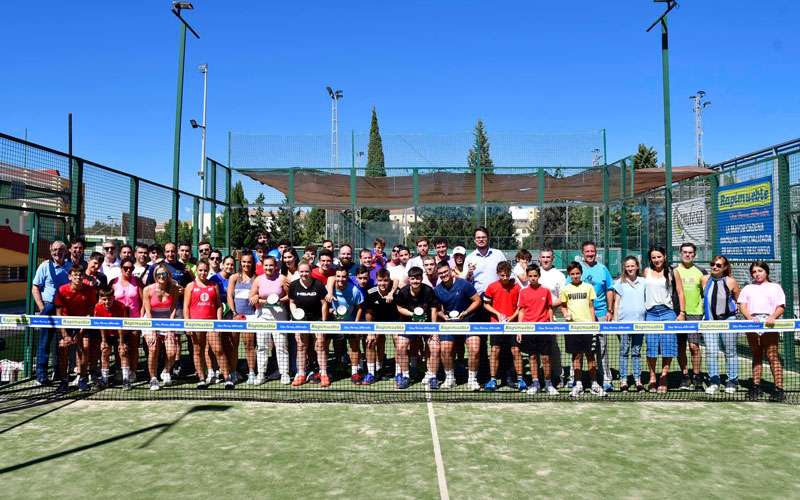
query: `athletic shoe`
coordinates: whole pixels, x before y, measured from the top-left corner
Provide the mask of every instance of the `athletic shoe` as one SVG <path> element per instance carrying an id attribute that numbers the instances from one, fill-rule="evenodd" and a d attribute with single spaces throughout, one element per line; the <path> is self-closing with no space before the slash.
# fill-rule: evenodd
<path id="1" fill-rule="evenodd" d="M 376 378 L 373 374 L 369 373 L 367 373 L 363 378 L 361 382 L 361 385 L 370 385 L 376 382 L 377 382 Z"/>
<path id="2" fill-rule="evenodd" d="M 256 385 L 256 376 L 254 372 L 250 372 L 248 375 L 246 382 L 246 385 Z"/>
<path id="3" fill-rule="evenodd" d="M 725 393 L 730 394 L 735 394 L 737 390 L 737 385 L 738 385 L 735 380 L 730 379 L 726 382 L 725 389 Z"/>
<path id="4" fill-rule="evenodd" d="M 280 378 L 280 383 L 283 385 L 287 385 L 291 384 L 292 380 L 289 374 L 282 374 Z"/>
<path id="5" fill-rule="evenodd" d="M 594 382 L 591 387 L 590 390 L 591 394 L 600 397 L 607 397 L 607 393 L 606 392 L 598 383 Z"/>
<path id="6" fill-rule="evenodd" d="M 611 383 L 604 383 L 602 387 L 603 391 L 608 392 L 613 392 L 614 390 L 613 384 Z"/>
<path id="7" fill-rule="evenodd" d="M 49 385 L 49 381 L 45 378 L 37 378 L 34 383 L 36 387 L 41 386 L 45 386 Z"/>
<path id="8" fill-rule="evenodd" d="M 214 372 L 215 376 L 215 383 L 221 383 L 225 380 L 224 379 L 220 370 L 217 370 Z"/>
<path id="9" fill-rule="evenodd" d="M 555 396 L 559 395 L 559 390 L 558 392 L 557 388 L 552 385 L 548 385 L 546 388 L 547 394 L 551 396 Z"/>
<path id="10" fill-rule="evenodd" d="M 528 387 L 524 379 L 523 378 L 519 378 L 517 382 L 517 389 L 519 392 L 523 392 L 527 391 Z"/>
<path id="11" fill-rule="evenodd" d="M 297 374 L 291 384 L 294 387 L 298 387 L 306 383 L 307 379 L 305 375 Z"/>
<path id="12" fill-rule="evenodd" d="M 86 392 L 90 390 L 89 385 L 86 379 L 84 378 L 80 378 L 78 382 L 78 390 L 81 392 Z"/>
<path id="13" fill-rule="evenodd" d="M 152 391 L 157 391 L 161 388 L 158 382 L 157 378 L 154 377 L 150 379 L 149 386 L 149 390 Z"/>
<path id="14" fill-rule="evenodd" d="M 122 384 L 122 390 L 126 391 L 131 389 L 132 386 L 131 385 L 130 381 L 127 379 L 123 379 Z"/>
<path id="15" fill-rule="evenodd" d="M 331 386 L 331 381 L 329 375 L 325 374 L 321 374 L 320 377 L 320 387 L 326 388 Z"/>
<path id="16" fill-rule="evenodd" d="M 399 385 L 403 377 L 402 374 L 399 373 L 395 375 L 394 380 L 396 385 Z"/>
<path id="17" fill-rule="evenodd" d="M 719 388 L 718 384 L 711 383 L 705 390 L 706 394 L 711 395 L 717 394 L 716 393 Z"/>
<path id="18" fill-rule="evenodd" d="M 573 388 L 574 388 L 575 384 L 575 381 L 573 376 L 569 376 L 568 379 L 566 386 L 566 387 Z"/>
<path id="19" fill-rule="evenodd" d="M 196 389 L 199 390 L 206 390 L 208 387 L 208 385 L 206 381 L 204 380 L 200 380 L 196 385 Z"/>
<path id="20" fill-rule="evenodd" d="M 319 384 L 320 382 L 320 377 L 318 373 L 313 372 L 306 376 L 306 383 L 311 384 Z"/>
<path id="21" fill-rule="evenodd" d="M 527 390 L 527 394 L 533 395 L 538 393 L 540 390 L 540 384 L 538 380 L 534 380 L 531 385 Z"/>
<path id="22" fill-rule="evenodd" d="M 491 391 L 492 391 L 496 390 L 498 386 L 497 381 L 495 378 L 491 378 L 484 386 L 484 390 Z"/>
<path id="23" fill-rule="evenodd" d="M 703 380 L 701 375 L 695 375 L 692 382 L 693 382 L 693 386 L 695 391 L 703 391 L 704 387 Z"/>
<path id="24" fill-rule="evenodd" d="M 266 380 L 265 375 L 260 373 L 260 374 L 257 375 L 254 381 L 254 385 L 260 385 L 264 384 Z"/>
<path id="25" fill-rule="evenodd" d="M 176 379 L 181 377 L 182 373 L 182 369 L 180 365 L 180 362 L 177 362 L 173 367 L 172 372 L 172 376 L 176 378 Z"/>
<path id="26" fill-rule="evenodd" d="M 430 377 L 428 382 L 431 390 L 438 390 L 439 388 L 439 382 L 436 376 Z"/>
<path id="27" fill-rule="evenodd" d="M 421 381 L 422 384 L 425 385 L 429 382 L 430 378 L 431 378 L 429 374 L 426 372 L 423 377 Z"/>
<path id="28" fill-rule="evenodd" d="M 208 385 L 212 385 L 216 383 L 216 378 L 213 370 L 210 370 L 207 375 L 205 382 Z"/>
<path id="29" fill-rule="evenodd" d="M 785 401 L 785 394 L 783 389 L 779 387 L 775 387 L 770 397 L 770 401 L 777 402 L 781 402 Z"/>
<path id="30" fill-rule="evenodd" d="M 226 382 L 225 380 L 224 386 L 225 390 L 234 390 L 235 388 L 235 383 L 231 380 L 227 380 Z"/>
<path id="31" fill-rule="evenodd" d="M 97 379 L 97 385 L 100 389 L 108 387 L 109 383 L 109 380 L 107 376 L 101 376 L 101 377 Z"/>
<path id="32" fill-rule="evenodd" d="M 761 389 L 760 385 L 756 384 L 755 384 L 748 390 L 747 399 L 750 400 L 756 400 L 760 399 L 763 394 L 763 392 Z"/>
<path id="33" fill-rule="evenodd" d="M 397 389 L 403 390 L 408 388 L 410 384 L 410 381 L 408 377 L 402 376 L 404 377 L 401 377 L 400 381 L 397 385 Z"/>
<path id="34" fill-rule="evenodd" d="M 358 373 L 356 373 L 351 375 L 350 379 L 353 385 L 361 385 L 362 383 L 362 376 Z"/>
<path id="35" fill-rule="evenodd" d="M 456 384 L 454 377 L 446 377 L 445 381 L 441 384 L 441 388 L 444 389 L 450 389 L 455 388 Z"/>
<path id="36" fill-rule="evenodd" d="M 169 372 L 163 371 L 161 374 L 161 379 L 164 386 L 169 386 L 173 384 L 172 377 L 172 376 Z"/>
<path id="37" fill-rule="evenodd" d="M 580 382 L 576 382 L 569 394 L 570 398 L 578 398 L 581 394 L 583 390 L 582 383 Z"/>
<path id="38" fill-rule="evenodd" d="M 267 381 L 280 380 L 282 379 L 282 376 L 278 369 L 265 376 Z"/>
<path id="39" fill-rule="evenodd" d="M 58 385 L 56 392 L 58 394 L 64 394 L 68 392 L 69 390 L 69 385 L 67 380 L 61 380 Z"/>
<path id="40" fill-rule="evenodd" d="M 480 384 L 475 380 L 474 380 L 467 382 L 467 389 L 471 391 L 479 391 L 481 388 Z"/>
<path id="41" fill-rule="evenodd" d="M 679 388 L 681 390 L 687 390 L 687 391 L 691 389 L 691 385 L 690 380 L 688 375 L 683 375 L 681 379 L 680 385 Z"/>

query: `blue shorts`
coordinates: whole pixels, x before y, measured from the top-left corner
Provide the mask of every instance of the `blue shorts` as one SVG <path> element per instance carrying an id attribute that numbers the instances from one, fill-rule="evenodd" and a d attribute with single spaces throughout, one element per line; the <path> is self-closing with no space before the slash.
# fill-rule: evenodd
<path id="1" fill-rule="evenodd" d="M 446 335 L 440 334 L 439 337 L 439 341 L 442 342 L 454 342 L 455 340 L 455 335 Z"/>
<path id="2" fill-rule="evenodd" d="M 645 335 L 646 349 L 646 356 L 649 358 L 657 358 L 659 354 L 663 357 L 677 357 L 677 335 L 673 333 L 662 333 L 660 334 L 649 334 Z M 676 317 L 674 310 L 666 306 L 660 305 L 647 310 L 645 316 L 645 321 L 674 321 Z"/>

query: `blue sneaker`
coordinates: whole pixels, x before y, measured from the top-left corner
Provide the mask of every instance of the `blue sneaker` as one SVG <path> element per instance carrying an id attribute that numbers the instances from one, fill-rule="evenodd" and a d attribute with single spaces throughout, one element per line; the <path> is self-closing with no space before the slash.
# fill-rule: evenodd
<path id="1" fill-rule="evenodd" d="M 81 392 L 85 392 L 89 391 L 89 386 L 87 381 L 85 377 L 81 377 L 78 382 L 78 390 Z"/>
<path id="2" fill-rule="evenodd" d="M 68 382 L 67 380 L 63 380 L 61 381 L 60 381 L 56 390 L 57 395 L 58 394 L 64 394 L 68 392 L 69 392 L 69 387 Z"/>
<path id="3" fill-rule="evenodd" d="M 400 378 L 398 382 L 397 383 L 397 389 L 403 390 L 408 388 L 410 384 L 410 381 L 408 377 L 400 376 Z"/>
<path id="4" fill-rule="evenodd" d="M 614 390 L 614 388 L 612 384 L 610 383 L 604 383 L 603 386 L 603 390 L 606 392 L 613 392 Z"/>
<path id="5" fill-rule="evenodd" d="M 372 374 L 368 374 L 364 376 L 361 382 L 362 385 L 370 385 L 376 382 L 376 377 Z"/>
<path id="6" fill-rule="evenodd" d="M 400 384 L 403 377 L 401 373 L 399 373 L 395 375 L 394 380 L 396 384 L 397 385 L 399 385 Z"/>
<path id="7" fill-rule="evenodd" d="M 434 377 L 429 379 L 429 386 L 431 390 L 435 390 L 439 389 L 439 383 L 438 379 L 434 376 Z"/>
<path id="8" fill-rule="evenodd" d="M 526 391 L 528 387 L 524 379 L 523 378 L 519 378 L 517 382 L 517 387 L 518 391 L 522 392 Z"/>
<path id="9" fill-rule="evenodd" d="M 484 386 L 484 390 L 491 391 L 493 391 L 497 389 L 497 382 L 495 378 L 491 378 Z"/>

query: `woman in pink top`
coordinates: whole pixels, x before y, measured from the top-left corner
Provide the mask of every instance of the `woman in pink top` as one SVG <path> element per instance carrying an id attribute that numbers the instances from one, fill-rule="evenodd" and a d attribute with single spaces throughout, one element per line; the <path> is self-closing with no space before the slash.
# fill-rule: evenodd
<path id="1" fill-rule="evenodd" d="M 751 264 L 749 268 L 752 280 L 741 292 L 738 298 L 740 309 L 744 317 L 748 320 L 763 321 L 766 326 L 774 326 L 775 320 L 783 316 L 785 309 L 785 295 L 781 286 L 769 280 L 769 265 L 761 260 Z M 780 337 L 778 332 L 767 332 L 763 333 L 747 333 L 747 339 L 752 352 L 753 385 L 748 393 L 748 399 L 759 399 L 763 394 L 760 385 L 762 373 L 762 359 L 765 351 L 772 373 L 775 387 L 770 399 L 774 401 L 783 401 L 785 397 L 783 389 L 783 376 L 778 347 Z"/>
<path id="2" fill-rule="evenodd" d="M 250 304 L 256 308 L 256 314 L 260 320 L 271 321 L 288 321 L 288 279 L 279 272 L 276 259 L 269 255 L 263 261 L 264 274 L 257 277 L 253 282 L 250 293 Z M 282 332 L 257 330 L 256 335 L 257 349 L 256 353 L 258 374 L 256 380 L 256 384 L 262 383 L 266 374 L 268 356 L 274 343 L 282 385 L 291 383 L 289 368 L 288 333 Z"/>
<path id="3" fill-rule="evenodd" d="M 127 309 L 129 318 L 138 318 L 142 316 L 142 295 L 141 282 L 132 274 L 135 266 L 135 260 L 131 257 L 124 258 L 120 265 L 120 276 L 111 281 L 111 287 L 113 288 L 115 299 L 124 305 Z M 139 357 L 140 335 L 140 331 L 132 331 L 123 336 L 127 349 L 131 373 L 136 374 L 138 367 Z M 115 356 L 119 367 L 119 353 L 117 350 Z"/>

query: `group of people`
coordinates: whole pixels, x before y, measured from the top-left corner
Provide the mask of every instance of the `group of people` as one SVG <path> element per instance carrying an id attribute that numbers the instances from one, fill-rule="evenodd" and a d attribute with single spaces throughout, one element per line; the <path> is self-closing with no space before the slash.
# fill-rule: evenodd
<path id="1" fill-rule="evenodd" d="M 195 260 L 189 244 L 117 246 L 110 240 L 84 261 L 85 243 L 80 239 L 50 245 L 51 258 L 37 268 L 32 293 L 39 313 L 72 316 L 179 318 L 209 320 L 229 318 L 253 321 L 496 322 L 551 322 L 558 316 L 569 322 L 619 321 L 728 320 L 740 316 L 772 323 L 783 315 L 786 300 L 780 286 L 769 281 L 769 265 L 760 261 L 750 265 L 751 283 L 740 289 L 724 256 L 714 256 L 708 272 L 695 265 L 696 247 L 689 242 L 680 247 L 680 263 L 672 268 L 665 248 L 651 247 L 644 270 L 635 256 L 624 258 L 619 279 L 614 281 L 608 268 L 597 261 L 596 244 L 584 241 L 581 258 L 566 265 L 567 276 L 554 266 L 553 249 L 541 249 L 536 261 L 528 250 L 518 250 L 513 267 L 501 250 L 489 247 L 489 231 L 482 226 L 474 230 L 474 251 L 458 246 L 450 250 L 447 238 L 417 238 L 415 255 L 404 245 L 394 245 L 387 254 L 383 238 L 356 253 L 350 244 L 341 244 L 336 252 L 331 240 L 304 248 L 302 257 L 287 240 L 270 246 L 267 234 L 259 234 L 253 250 L 242 250 L 237 257 L 223 255 L 208 242 L 199 243 Z M 559 385 L 566 385 L 572 398 L 580 398 L 586 381 L 590 393 L 600 398 L 615 390 L 665 392 L 672 359 L 677 357 L 681 375 L 680 389 L 735 393 L 738 385 L 737 337 L 734 332 L 627 334 L 619 335 L 619 381 L 615 384 L 610 362 L 609 335 L 567 334 L 563 344 L 572 361 L 567 371 L 562 369 L 560 345 L 555 335 L 430 335 L 336 334 L 319 329 L 294 333 L 256 329 L 252 332 L 221 331 L 185 332 L 199 390 L 218 382 L 233 390 L 239 382 L 256 386 L 271 378 L 268 368 L 274 358 L 280 383 L 297 387 L 310 383 L 329 388 L 333 374 L 330 364 L 350 365 L 350 381 L 360 386 L 390 377 L 386 345 L 388 335 L 394 346 L 394 381 L 398 390 L 408 389 L 418 372 L 425 389 L 455 388 L 457 367 L 466 365 L 466 389 L 494 391 L 504 383 L 519 391 L 557 395 Z M 109 385 L 112 354 L 125 390 L 136 380 L 141 336 L 144 340 L 150 390 L 158 390 L 180 375 L 183 336 L 171 331 L 63 330 L 42 330 L 38 345 L 36 375 L 38 384 L 49 384 L 47 369 L 52 338 L 59 337 L 56 375 L 60 391 L 68 391 L 67 368 L 74 366 L 79 391 L 89 390 L 90 380 L 101 387 Z M 774 379 L 773 399 L 783 400 L 783 381 L 777 333 L 747 333 L 752 358 L 753 380 L 747 395 L 760 399 L 763 356 L 767 358 Z M 646 345 L 647 383 L 642 382 L 641 345 Z M 240 343 L 243 347 L 247 375 L 239 374 Z M 705 346 L 708 379 L 702 376 L 701 344 Z M 723 384 L 718 360 L 723 345 L 726 378 Z M 522 353 L 529 355 L 530 379 L 525 376 Z"/>

